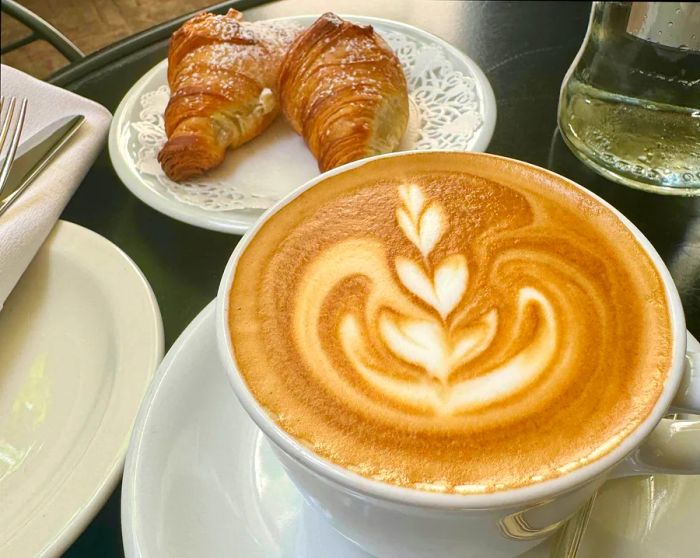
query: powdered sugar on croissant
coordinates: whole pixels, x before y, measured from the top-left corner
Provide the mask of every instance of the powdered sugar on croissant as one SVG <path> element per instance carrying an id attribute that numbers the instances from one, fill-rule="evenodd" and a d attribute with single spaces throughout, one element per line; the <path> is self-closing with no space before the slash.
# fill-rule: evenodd
<path id="1" fill-rule="evenodd" d="M 279 77 L 279 87 L 282 109 L 293 127 L 302 136 L 318 161 L 320 170 L 324 171 L 361 158 L 391 151 L 397 147 L 408 123 L 409 108 L 406 81 L 397 56 L 371 26 L 356 25 L 327 12 L 297 38 L 284 58 Z"/>
<path id="2" fill-rule="evenodd" d="M 221 163 L 228 148 L 234 148 L 254 138 L 267 128 L 280 111 L 277 90 L 278 71 L 285 52 L 302 29 L 297 25 L 283 22 L 242 22 L 240 12 L 231 9 L 226 15 L 200 14 L 187 21 L 172 37 L 168 57 L 168 79 L 171 91 L 171 98 L 164 115 L 166 132 L 168 140 L 157 157 L 164 171 L 172 180 L 182 181 L 199 175 Z"/>

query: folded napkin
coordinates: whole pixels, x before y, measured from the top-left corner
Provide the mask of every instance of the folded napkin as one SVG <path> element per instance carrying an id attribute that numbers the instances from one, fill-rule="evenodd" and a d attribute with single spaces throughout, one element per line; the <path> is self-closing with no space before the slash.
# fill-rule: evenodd
<path id="1" fill-rule="evenodd" d="M 87 120 L 53 160 L 0 219 L 0 308 L 48 235 L 68 202 L 104 145 L 111 119 L 110 113 L 99 104 L 38 80 L 8 66 L 0 65 L 0 87 L 6 103 L 14 96 L 18 98 L 17 113 L 20 98 L 28 98 L 27 110 L 21 141 L 24 141 L 46 126 L 68 115 L 83 114 Z"/>

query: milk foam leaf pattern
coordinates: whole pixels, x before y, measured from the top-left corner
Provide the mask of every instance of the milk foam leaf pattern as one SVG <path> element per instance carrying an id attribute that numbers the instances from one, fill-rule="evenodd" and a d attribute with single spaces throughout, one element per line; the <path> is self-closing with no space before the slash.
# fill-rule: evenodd
<path id="1" fill-rule="evenodd" d="M 365 284 L 363 305 L 346 307 L 339 316 L 336 333 L 347 364 L 367 384 L 404 408 L 431 412 L 437 416 L 467 412 L 510 396 L 537 378 L 552 361 L 558 335 L 555 313 L 550 302 L 543 293 L 526 285 L 520 287 L 517 295 L 515 320 L 512 325 L 513 339 L 528 328 L 527 323 L 536 324 L 529 341 L 509 352 L 509 357 L 478 373 L 460 379 L 458 372 L 490 348 L 499 330 L 499 310 L 495 307 L 483 308 L 470 317 L 463 307 L 456 312 L 468 293 L 469 281 L 468 261 L 464 254 L 454 253 L 435 258 L 435 249 L 448 230 L 445 210 L 438 201 L 428 199 L 423 189 L 415 184 L 405 184 L 398 187 L 399 204 L 395 211 L 397 225 L 418 252 L 407 251 L 392 258 L 380 240 L 367 238 L 347 239 L 322 252 L 309 266 L 303 279 L 300 299 L 314 302 L 297 306 L 294 322 L 299 339 L 297 343 L 311 369 L 332 389 L 350 386 L 342 376 L 323 372 L 337 370 L 322 345 L 318 331 L 319 321 L 324 314 L 324 299 L 348 278 L 362 277 Z"/>
<path id="2" fill-rule="evenodd" d="M 442 212 L 436 204 L 431 204 L 423 213 L 419 222 L 419 238 L 420 244 L 419 248 L 426 258 L 429 253 L 430 254 L 442 235 L 443 229 L 443 223 Z"/>
<path id="3" fill-rule="evenodd" d="M 444 232 L 444 220 L 442 210 L 437 204 L 433 203 L 426 208 L 424 194 L 416 184 L 400 185 L 399 194 L 404 206 L 398 208 L 396 213 L 398 223 L 404 234 L 419 250 L 424 258 L 428 257 Z"/>
<path id="4" fill-rule="evenodd" d="M 445 331 L 440 322 L 432 320 L 423 320 L 404 318 L 394 318 L 386 312 L 380 316 L 379 326 L 382 337 L 389 349 L 401 359 L 424 369 L 433 377 L 445 382 L 449 376 L 451 356 L 449 342 L 445 335 Z"/>
<path id="5" fill-rule="evenodd" d="M 493 339 L 497 328 L 497 314 L 494 309 L 473 325 L 451 335 L 438 320 L 425 320 L 395 317 L 387 311 L 380 316 L 379 327 L 383 340 L 389 349 L 401 359 L 424 369 L 433 377 L 446 384 L 452 371 L 486 349 Z"/>
<path id="6" fill-rule="evenodd" d="M 433 308 L 438 308 L 438 302 L 434 287 L 433 282 L 426 274 L 421 265 L 411 260 L 402 257 L 398 257 L 395 263 L 397 274 L 401 282 L 406 289 L 422 300 Z"/>
<path id="7" fill-rule="evenodd" d="M 416 222 L 418 219 L 425 203 L 425 199 L 422 191 L 419 186 L 412 184 L 402 184 L 399 188 L 399 194 L 412 221 Z"/>
<path id="8" fill-rule="evenodd" d="M 401 257 L 395 259 L 396 270 L 400 280 L 407 289 L 435 309 L 444 320 L 461 300 L 466 290 L 468 277 L 467 262 L 463 255 L 457 254 L 447 257 L 435 267 L 432 279 L 429 278 L 424 268 L 428 265 L 428 257 L 445 232 L 445 221 L 442 208 L 435 201 L 426 206 L 425 194 L 417 184 L 409 184 L 399 186 L 399 196 L 404 205 L 396 210 L 397 222 L 406 236 L 421 252 L 424 262 L 420 263 Z"/>
<path id="9" fill-rule="evenodd" d="M 405 288 L 435 309 L 444 320 L 461 300 L 466 290 L 468 275 L 466 260 L 462 255 L 457 254 L 444 259 L 437 267 L 431 280 L 420 264 L 406 258 L 398 257 L 395 262 L 397 274 Z"/>
<path id="10" fill-rule="evenodd" d="M 444 320 L 448 316 L 462 299 L 465 293 L 467 287 L 468 273 L 466 258 L 460 254 L 456 254 L 443 259 L 435 270 L 433 282 L 436 300 L 437 302 L 436 308 Z"/>
<path id="11" fill-rule="evenodd" d="M 396 273 L 402 286 L 432 309 L 426 316 L 408 316 L 390 305 L 382 307 L 377 316 L 378 331 L 381 342 L 399 360 L 423 370 L 432 381 L 408 381 L 393 377 L 382 370 L 382 365 L 371 358 L 370 337 L 354 314 L 346 314 L 341 321 L 339 332 L 342 345 L 350 361 L 366 381 L 388 393 L 396 400 L 412 406 L 429 407 L 440 414 L 458 412 L 488 403 L 494 398 L 506 397 L 514 386 L 518 389 L 535 378 L 548 364 L 555 347 L 556 326 L 550 304 L 542 294 L 529 287 L 521 288 L 518 303 L 519 317 L 532 305 L 540 306 L 541 329 L 531 343 L 504 363 L 478 377 L 451 384 L 450 377 L 454 372 L 487 349 L 496 335 L 499 320 L 497 309 L 492 309 L 466 326 L 456 327 L 450 315 L 463 299 L 467 291 L 469 275 L 466 257 L 462 254 L 452 254 L 433 264 L 430 256 L 446 229 L 443 209 L 436 201 L 428 202 L 422 189 L 413 183 L 399 186 L 400 205 L 396 210 L 397 223 L 408 240 L 420 251 L 422 258 L 417 260 L 399 256 L 394 261 Z M 363 323 L 373 323 L 371 317 Z"/>

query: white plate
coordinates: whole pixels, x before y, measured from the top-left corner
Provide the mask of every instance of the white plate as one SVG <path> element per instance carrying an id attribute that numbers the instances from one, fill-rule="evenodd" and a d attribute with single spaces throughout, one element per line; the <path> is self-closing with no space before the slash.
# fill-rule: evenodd
<path id="1" fill-rule="evenodd" d="M 216 348 L 213 302 L 191 323 L 166 356 L 140 412 L 127 458 L 122 491 L 122 522 L 126 558 L 217 558 L 225 555 L 246 558 L 371 558 L 331 529 L 324 519 L 303 504 L 302 498 L 286 476 L 261 433 L 246 414 L 231 391 Z M 696 555 L 700 544 L 700 531 L 697 527 L 697 503 L 700 499 L 700 477 L 657 476 L 648 478 L 633 478 L 607 483 L 598 498 L 579 558 L 615 557 L 620 558 L 686 558 Z M 530 558 L 549 558 L 547 542 L 523 556 Z"/>
<path id="2" fill-rule="evenodd" d="M 117 174 L 131 192 L 151 207 L 178 220 L 208 229 L 237 234 L 243 234 L 267 207 L 293 189 L 319 174 L 316 162 L 301 139 L 281 117 L 258 138 L 228 153 L 224 164 L 201 178 L 183 185 L 168 180 L 155 158 L 165 140 L 162 115 L 168 100 L 167 59 L 149 71 L 129 90 L 116 111 L 109 133 L 109 152 Z M 448 149 L 464 151 L 484 151 L 489 144 L 496 122 L 496 104 L 491 86 L 481 70 L 469 57 L 438 37 L 406 24 L 372 17 L 345 16 L 354 22 L 373 25 L 387 40 L 398 54 L 408 80 L 411 109 L 410 122 L 399 149 Z M 319 16 L 294 16 L 270 21 L 286 21 L 308 26 Z"/>
<path id="3" fill-rule="evenodd" d="M 16 558 L 59 555 L 81 532 L 111 494 L 120 476 L 131 430 L 144 393 L 164 351 L 161 316 L 151 288 L 137 266 L 117 247 L 96 233 L 74 224 L 60 220 L 0 311 L 0 556 Z"/>

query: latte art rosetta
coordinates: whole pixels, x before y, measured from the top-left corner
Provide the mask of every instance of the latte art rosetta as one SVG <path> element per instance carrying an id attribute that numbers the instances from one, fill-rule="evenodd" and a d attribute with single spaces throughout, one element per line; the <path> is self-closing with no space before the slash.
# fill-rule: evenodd
<path id="1" fill-rule="evenodd" d="M 390 262 L 380 241 L 365 239 L 346 240 L 320 253 L 301 280 L 300 295 L 296 300 L 293 329 L 297 336 L 297 345 L 309 368 L 318 374 L 319 380 L 342 397 L 349 397 L 353 388 L 325 355 L 319 332 L 319 321 L 326 298 L 341 281 L 359 275 L 369 280 L 370 285 L 363 313 L 348 311 L 340 319 L 336 334 L 347 360 L 358 374 L 384 396 L 406 406 L 442 414 L 459 413 L 512 396 L 542 373 L 555 353 L 557 332 L 553 306 L 536 288 L 524 285 L 518 290 L 515 321 L 521 325 L 526 309 L 533 308 L 540 319 L 530 342 L 505 361 L 477 377 L 451 381 L 452 374 L 481 354 L 491 345 L 498 331 L 499 313 L 494 307 L 473 320 L 454 311 L 466 294 L 469 276 L 467 260 L 463 254 L 451 254 L 433 265 L 429 259 L 432 250 L 438 244 L 448 225 L 444 211 L 438 203 L 427 201 L 420 187 L 412 183 L 399 186 L 401 205 L 396 212 L 398 226 L 416 248 L 416 260 L 400 256 L 394 262 L 397 282 L 388 267 Z M 376 358 L 374 349 L 379 343 L 395 357 L 422 370 L 422 377 L 403 379 L 395 376 L 390 367 L 393 362 Z"/>
<path id="2" fill-rule="evenodd" d="M 662 391 L 670 361 L 671 335 L 663 284 L 648 256 L 621 222 L 604 206 L 566 181 L 544 171 L 484 155 L 426 153 L 372 161 L 356 169 L 328 177 L 271 216 L 250 241 L 238 261 L 230 293 L 229 326 L 236 364 L 250 391 L 269 415 L 290 435 L 325 459 L 372 479 L 422 490 L 463 493 L 503 490 L 557 477 L 605 455 L 645 419 Z"/>

